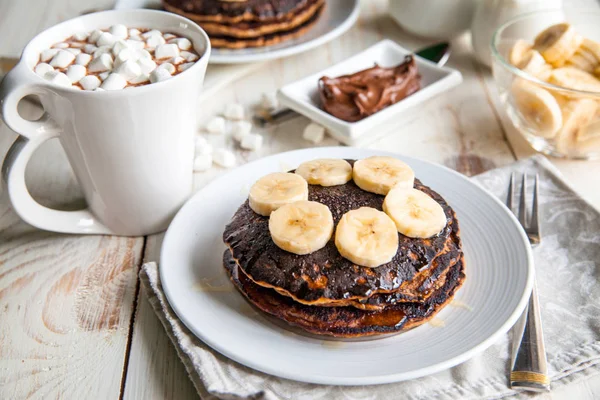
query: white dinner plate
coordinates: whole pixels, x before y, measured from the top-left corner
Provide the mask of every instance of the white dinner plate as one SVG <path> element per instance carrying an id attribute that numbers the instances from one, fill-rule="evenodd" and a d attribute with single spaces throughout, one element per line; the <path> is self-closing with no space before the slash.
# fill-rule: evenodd
<path id="1" fill-rule="evenodd" d="M 160 277 L 169 303 L 188 328 L 203 341 L 218 352 L 244 365 L 266 373 L 294 380 L 323 384 L 358 385 L 386 383 L 415 378 L 449 368 L 466 360 L 487 348 L 514 324 L 524 309 L 533 284 L 532 253 L 526 237 L 515 218 L 500 201 L 469 179 L 447 168 L 417 159 L 374 150 L 339 147 L 300 150 L 278 154 L 245 165 L 208 184 L 188 201 L 175 217 L 166 234 L 161 252 Z M 280 324 L 274 324 L 249 305 L 228 280 L 222 265 L 223 250 L 222 232 L 236 210 L 247 198 L 248 190 L 252 183 L 265 174 L 294 168 L 303 161 L 323 157 L 354 159 L 386 154 L 402 159 L 414 169 L 417 177 L 442 195 L 455 210 L 460 224 L 466 260 L 466 281 L 455 297 L 468 307 L 447 306 L 435 317 L 445 324 L 427 324 L 394 336 L 362 342 L 338 342 L 292 333 Z"/>

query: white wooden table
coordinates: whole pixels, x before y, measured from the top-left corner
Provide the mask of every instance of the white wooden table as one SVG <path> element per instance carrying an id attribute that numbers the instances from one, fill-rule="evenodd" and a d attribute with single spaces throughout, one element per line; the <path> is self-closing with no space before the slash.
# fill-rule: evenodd
<path id="1" fill-rule="evenodd" d="M 138 271 L 143 262 L 157 260 L 162 236 L 132 238 L 63 235 L 40 231 L 21 221 L 10 207 L 6 193 L 0 191 L 0 399 L 24 398 L 173 399 L 198 398 L 196 393 L 159 322 L 139 289 Z M 490 72 L 473 61 L 468 36 L 453 42 L 453 53 L 449 64 L 463 72 L 464 84 L 412 111 L 410 118 L 398 122 L 397 131 L 374 142 L 369 147 L 405 153 L 443 164 L 470 176 L 533 154 L 532 150 L 510 125 L 499 105 Z M 226 87 L 202 106 L 198 113 L 203 120 L 219 112 L 230 102 L 241 102 L 250 110 L 258 103 L 261 93 L 273 91 L 284 84 L 321 69 L 388 36 L 413 49 L 428 43 L 404 34 L 386 15 L 387 2 L 383 0 L 364 0 L 357 25 L 341 38 L 307 53 L 277 61 Z M 30 38 L 47 27 L 91 9 L 106 9 L 112 6 L 112 0 L 0 1 L 0 56 L 17 55 Z M 63 209 L 77 209 L 83 205 L 82 195 L 59 144 L 52 141 L 39 150 L 29 167 L 27 177 L 30 192 L 43 204 Z M 265 131 L 265 145 L 259 153 L 237 152 L 241 163 L 273 153 L 311 146 L 301 139 L 301 131 L 308 121 L 301 117 Z M 600 163 L 552 160 L 575 189 L 600 209 L 600 187 L 597 182 Z M 600 399 L 600 376 L 595 376 L 553 392 L 553 398 Z M 0 124 L 0 158 L 17 136 L 5 126 Z M 196 189 L 225 172 L 216 168 L 206 173 L 196 174 Z M 231 139 L 221 139 L 226 146 L 233 147 Z M 335 141 L 328 139 L 321 145 L 333 145 Z M 595 3 L 591 0 L 580 0 L 579 3 Z"/>

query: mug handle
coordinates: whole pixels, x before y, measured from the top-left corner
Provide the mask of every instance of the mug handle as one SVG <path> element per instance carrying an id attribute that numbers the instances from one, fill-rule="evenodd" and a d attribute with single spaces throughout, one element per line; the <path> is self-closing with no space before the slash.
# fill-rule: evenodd
<path id="1" fill-rule="evenodd" d="M 15 211 L 24 221 L 40 229 L 64 233 L 91 234 L 114 234 L 105 226 L 87 209 L 76 211 L 60 211 L 43 206 L 33 199 L 26 186 L 25 179 L 26 166 L 36 149 L 45 142 L 60 135 L 61 129 L 55 121 L 46 113 L 38 121 L 29 121 L 22 118 L 18 113 L 17 106 L 21 99 L 32 94 L 41 95 L 48 94 L 51 89 L 48 85 L 41 84 L 32 79 L 30 70 L 25 70 L 26 66 L 21 62 L 16 66 L 4 77 L 0 91 L 0 101 L 3 118 L 8 127 L 20 134 L 9 150 L 2 165 L 2 176 L 5 183 L 10 200 Z"/>

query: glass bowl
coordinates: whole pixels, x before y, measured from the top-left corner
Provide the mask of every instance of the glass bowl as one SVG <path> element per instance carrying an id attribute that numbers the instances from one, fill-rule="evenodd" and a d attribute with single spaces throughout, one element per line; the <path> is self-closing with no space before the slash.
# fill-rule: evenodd
<path id="1" fill-rule="evenodd" d="M 584 85 L 586 90 L 577 90 L 558 86 L 555 79 L 549 77 L 557 69 L 537 77 L 511 64 L 509 56 L 511 50 L 517 41 L 522 40 L 532 44 L 537 34 L 552 25 L 566 21 L 583 37 L 600 42 L 600 31 L 597 27 L 600 19 L 600 11 L 580 10 L 553 10 L 536 12 L 522 15 L 507 22 L 496 31 L 491 42 L 493 75 L 502 103 L 506 108 L 508 116 L 517 129 L 537 151 L 556 157 L 576 159 L 600 159 L 600 90 L 589 91 L 589 85 Z M 596 59 L 595 69 L 600 66 L 600 59 Z"/>

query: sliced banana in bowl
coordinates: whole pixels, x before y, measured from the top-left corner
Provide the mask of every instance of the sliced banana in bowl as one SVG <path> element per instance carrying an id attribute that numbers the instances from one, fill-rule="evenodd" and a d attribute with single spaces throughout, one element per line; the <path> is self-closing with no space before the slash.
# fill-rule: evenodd
<path id="1" fill-rule="evenodd" d="M 555 67 L 562 67 L 581 45 L 583 41 L 583 37 L 577 33 L 575 29 L 568 23 L 561 23 L 552 26 L 542 31 L 535 39 L 533 48 L 540 52 L 547 61 Z"/>
<path id="2" fill-rule="evenodd" d="M 308 184 L 306 180 L 299 175 L 291 173 L 283 173 L 279 172 L 266 175 L 258 180 L 250 189 L 248 198 L 251 209 L 258 214 L 265 216 L 269 216 L 274 211 L 284 205 L 298 201 L 308 200 Z"/>
<path id="3" fill-rule="evenodd" d="M 355 162 L 353 170 L 353 179 L 357 186 L 366 191 L 382 195 L 386 195 L 392 188 L 397 187 L 412 188 L 414 184 L 415 175 L 413 170 L 405 163 L 393 157 L 381 156 L 372 156 Z"/>
<path id="4" fill-rule="evenodd" d="M 325 186 L 325 187 L 345 184 L 352 179 L 352 166 L 346 160 L 340 159 L 315 159 L 317 160 L 308 161 L 301 164 L 298 167 L 295 171 L 295 173 L 303 177 L 309 184 L 316 185 Z"/>
<path id="5" fill-rule="evenodd" d="M 395 224 L 388 215 L 383 212 L 370 207 L 362 207 L 347 212 L 343 215 L 337 226 L 335 234 L 335 244 L 339 252 L 343 257 L 360 266 L 374 268 L 387 263 L 391 261 L 398 250 L 399 239 Z"/>
<path id="6" fill-rule="evenodd" d="M 283 206 L 272 212 L 269 219 L 269 229 L 272 239 L 277 246 L 282 249 L 289 252 L 300 255 L 307 255 L 324 247 L 330 239 L 333 233 L 334 225 L 332 214 L 327 206 L 317 202 L 311 201 L 298 201 Z"/>
<path id="7" fill-rule="evenodd" d="M 555 97 L 547 90 L 537 85 L 522 79 L 517 78 L 513 83 L 511 89 L 512 98 L 511 101 L 519 115 L 519 119 L 524 122 L 528 132 L 544 138 L 550 138 L 554 137 L 561 127 L 563 123 L 561 109 Z"/>

